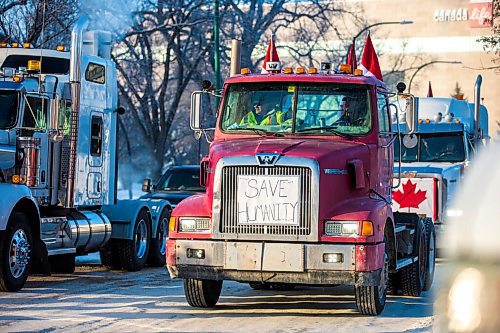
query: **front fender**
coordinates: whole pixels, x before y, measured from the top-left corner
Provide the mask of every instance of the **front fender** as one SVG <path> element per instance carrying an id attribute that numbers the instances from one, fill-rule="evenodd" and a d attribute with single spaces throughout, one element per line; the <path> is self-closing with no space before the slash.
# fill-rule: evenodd
<path id="1" fill-rule="evenodd" d="M 384 231 L 386 222 L 389 218 L 393 222 L 393 215 L 392 210 L 389 204 L 382 200 L 370 199 L 372 198 L 356 198 L 351 200 L 347 200 L 337 205 L 327 214 L 325 219 L 334 220 L 347 220 L 360 221 L 367 220 L 372 221 L 374 229 L 374 235 L 367 237 L 359 237 L 358 241 L 375 242 L 382 242 L 384 238 Z M 320 221 L 320 235 L 324 235 L 324 225 L 323 221 Z M 328 241 L 332 237 L 323 236 L 322 240 Z"/>
<path id="2" fill-rule="evenodd" d="M 33 205 L 38 212 L 38 206 L 35 199 L 33 197 L 30 190 L 27 186 L 23 185 L 19 185 L 8 183 L 0 183 L 0 231 L 6 230 L 8 220 L 15 206 L 23 199 L 28 200 L 33 203 Z"/>
<path id="3" fill-rule="evenodd" d="M 164 208 L 171 210 L 171 205 L 168 200 L 160 199 L 147 199 L 123 200 L 119 200 L 116 204 L 112 205 L 103 206 L 102 211 L 110 220 L 112 224 L 112 232 L 111 237 L 113 238 L 133 240 L 134 225 L 136 218 L 141 210 L 146 210 L 151 220 L 151 231 L 157 230 L 160 214 Z M 151 232 L 153 238 L 156 238 L 156 232 Z"/>

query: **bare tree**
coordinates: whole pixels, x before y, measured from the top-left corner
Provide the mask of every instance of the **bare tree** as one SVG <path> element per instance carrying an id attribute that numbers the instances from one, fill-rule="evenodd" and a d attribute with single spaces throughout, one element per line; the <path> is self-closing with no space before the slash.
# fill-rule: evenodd
<path id="1" fill-rule="evenodd" d="M 493 35 L 489 36 L 482 37 L 478 40 L 483 43 L 484 49 L 490 52 L 494 52 L 496 56 L 493 61 L 495 65 L 488 67 L 482 69 L 493 69 L 499 71 L 500 69 L 500 0 L 493 0 L 493 9 L 492 13 L 493 13 L 491 20 L 493 25 L 492 31 Z"/>
<path id="2" fill-rule="evenodd" d="M 133 140 L 139 140 L 141 151 L 139 157 L 149 154 L 154 157 L 143 167 L 150 169 L 153 177 L 159 176 L 163 167 L 166 153 L 168 152 L 167 139 L 179 109 L 185 91 L 201 64 L 205 63 L 208 52 L 211 47 L 210 26 L 205 24 L 209 18 L 204 1 L 199 0 L 185 1 L 180 0 L 170 1 L 164 0 L 154 1 L 145 1 L 144 8 L 134 14 L 135 25 L 118 46 L 113 57 L 117 65 L 119 76 L 119 88 L 121 99 L 129 113 L 127 121 L 129 133 L 133 131 Z"/>
<path id="3" fill-rule="evenodd" d="M 19 0 L 15 1 L 11 0 L 0 0 L 0 33 L 4 36 L 3 40 L 10 42 L 27 42 L 32 44 L 37 47 L 52 47 L 63 42 L 69 41 L 70 26 L 71 27 L 78 15 L 78 0 Z"/>

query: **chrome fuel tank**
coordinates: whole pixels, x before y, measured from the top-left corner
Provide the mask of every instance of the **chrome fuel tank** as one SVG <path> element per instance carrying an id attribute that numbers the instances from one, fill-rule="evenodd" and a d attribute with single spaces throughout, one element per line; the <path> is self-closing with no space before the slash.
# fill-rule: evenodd
<path id="1" fill-rule="evenodd" d="M 88 211 L 76 211 L 67 215 L 67 222 L 64 230 L 68 237 L 64 241 L 64 247 L 75 247 L 78 254 L 92 252 L 96 251 L 107 243 L 111 236 L 111 223 L 105 214 Z"/>

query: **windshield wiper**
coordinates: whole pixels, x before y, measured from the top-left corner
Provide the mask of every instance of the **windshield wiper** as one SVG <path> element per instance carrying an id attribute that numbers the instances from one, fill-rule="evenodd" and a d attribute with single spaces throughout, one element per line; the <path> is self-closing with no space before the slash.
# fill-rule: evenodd
<path id="1" fill-rule="evenodd" d="M 345 138 L 347 139 L 351 139 L 353 138 L 352 135 L 340 132 L 336 129 L 339 127 L 335 126 L 323 126 L 325 127 L 320 127 L 308 128 L 304 129 L 296 130 L 296 133 L 312 132 L 319 131 L 326 131 Z"/>
<path id="2" fill-rule="evenodd" d="M 280 137 L 284 136 L 284 134 L 275 132 L 269 132 L 265 130 L 258 128 L 248 127 L 246 128 L 238 128 L 238 130 L 250 130 L 257 134 L 258 134 L 261 136 L 273 136 Z"/>

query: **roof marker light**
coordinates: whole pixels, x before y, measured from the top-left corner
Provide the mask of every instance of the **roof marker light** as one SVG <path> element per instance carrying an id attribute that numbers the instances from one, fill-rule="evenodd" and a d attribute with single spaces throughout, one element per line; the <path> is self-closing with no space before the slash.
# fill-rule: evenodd
<path id="1" fill-rule="evenodd" d="M 363 71 L 360 69 L 356 68 L 355 70 L 354 68 L 354 75 L 358 76 L 362 76 L 363 75 Z"/>
<path id="2" fill-rule="evenodd" d="M 308 73 L 311 74 L 318 74 L 318 69 L 314 67 L 309 67 L 308 69 Z"/>
<path id="3" fill-rule="evenodd" d="M 431 123 L 430 122 L 430 119 L 426 119 L 425 122 L 427 124 Z"/>
<path id="4" fill-rule="evenodd" d="M 352 74 L 352 69 L 351 65 L 347 64 L 342 64 L 339 66 L 339 70 L 344 73 L 348 74 Z"/>
<path id="5" fill-rule="evenodd" d="M 251 72 L 249 68 L 242 68 L 241 70 L 241 74 L 243 75 L 247 75 L 252 73 Z"/>
<path id="6" fill-rule="evenodd" d="M 2 48 L 6 48 L 11 47 L 10 44 L 3 42 L 4 43 L 0 43 L 0 47 Z"/>
<path id="7" fill-rule="evenodd" d="M 297 67 L 296 70 L 296 74 L 305 74 L 305 68 L 303 67 Z"/>
<path id="8" fill-rule="evenodd" d="M 290 67 L 286 67 L 283 69 L 283 73 L 286 74 L 293 74 L 293 69 Z"/>
<path id="9" fill-rule="evenodd" d="M 16 82 L 17 83 L 22 81 L 22 77 L 18 76 L 13 76 L 12 78 L 13 82 Z"/>
<path id="10" fill-rule="evenodd" d="M 458 120 L 457 118 L 455 121 L 456 124 L 459 124 L 460 122 L 459 118 Z"/>
<path id="11" fill-rule="evenodd" d="M 30 43 L 23 43 L 23 48 L 33 48 L 33 45 Z"/>
<path id="12" fill-rule="evenodd" d="M 56 48 L 56 50 L 62 52 L 66 51 L 66 50 L 65 46 L 62 45 L 58 45 Z"/>
<path id="13" fill-rule="evenodd" d="M 15 42 L 10 45 L 15 48 L 21 47 L 20 43 Z"/>
<path id="14" fill-rule="evenodd" d="M 418 123 L 420 124 L 423 123 L 423 119 L 418 119 Z"/>

